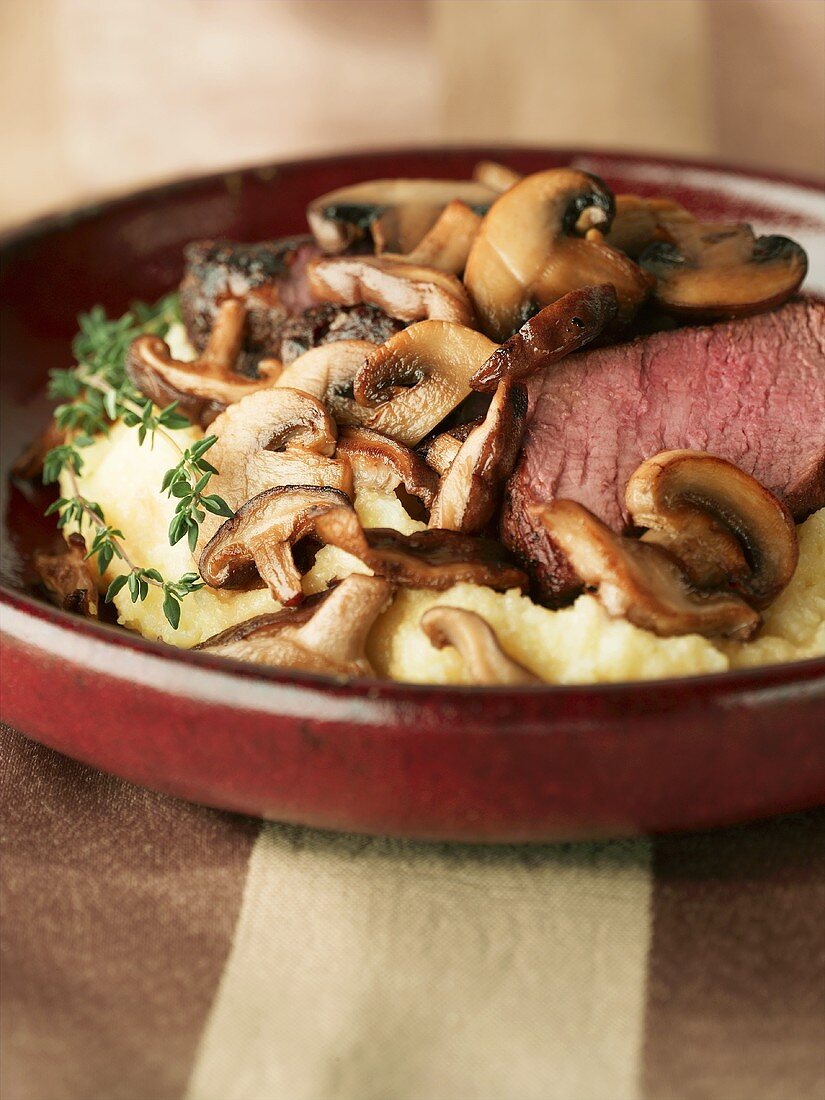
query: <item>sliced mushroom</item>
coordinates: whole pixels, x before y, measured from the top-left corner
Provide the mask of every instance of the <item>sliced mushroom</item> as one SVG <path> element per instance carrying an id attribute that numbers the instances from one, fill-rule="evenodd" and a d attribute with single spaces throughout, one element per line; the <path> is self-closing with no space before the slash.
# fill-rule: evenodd
<path id="1" fill-rule="evenodd" d="M 165 341 L 159 337 L 150 335 L 139 336 L 131 345 L 126 360 L 126 371 L 133 384 L 147 397 L 161 407 L 176 401 L 180 411 L 195 423 L 205 427 L 230 405 L 250 394 L 273 386 L 282 367 L 277 360 L 262 360 L 259 365 L 259 378 L 250 378 L 239 375 L 233 369 L 240 351 L 246 314 L 245 303 L 231 298 L 220 304 L 206 348 L 194 361 L 185 362 L 174 359 Z"/>
<path id="2" fill-rule="evenodd" d="M 692 582 L 701 588 L 732 587 L 756 608 L 766 608 L 790 581 L 798 562 L 798 539 L 792 518 L 786 507 L 756 480 L 728 461 L 707 453 L 687 450 L 672 450 L 659 453 L 641 464 L 631 477 L 626 488 L 626 505 L 633 525 L 647 529 L 643 540 L 665 548 L 680 560 Z"/>
<path id="3" fill-rule="evenodd" d="M 447 473 L 462 445 L 472 431 L 483 422 L 484 417 L 479 417 L 473 420 L 456 426 L 422 443 L 419 448 L 419 452 L 424 458 L 428 465 L 442 477 Z"/>
<path id="4" fill-rule="evenodd" d="M 585 584 L 596 589 L 599 600 L 612 616 L 625 618 L 636 625 L 662 636 L 697 634 L 708 636 L 720 635 L 745 640 L 754 633 L 761 621 L 758 613 L 734 593 L 701 594 L 692 589 L 680 566 L 668 553 L 657 546 L 617 534 L 580 504 L 569 500 L 557 500 L 548 505 L 533 505 L 531 510 L 562 549 Z"/>
<path id="5" fill-rule="evenodd" d="M 464 271 L 471 248 L 482 222 L 482 217 L 460 200 L 453 200 L 444 208 L 437 221 L 413 250 L 404 256 L 395 256 L 385 252 L 384 257 L 402 260 L 409 264 L 432 268 L 445 273 L 458 276 Z"/>
<path id="6" fill-rule="evenodd" d="M 677 241 L 658 241 L 648 246 L 639 258 L 639 264 L 657 280 L 651 299 L 662 310 L 673 315 L 694 320 L 712 320 L 745 316 L 772 308 L 781 304 L 797 291 L 807 272 L 807 255 L 799 244 L 782 236 L 756 237 L 749 225 L 706 225 L 696 222 L 680 228 Z"/>
<path id="7" fill-rule="evenodd" d="M 617 317 L 618 305 L 615 290 L 611 284 L 574 290 L 542 309 L 494 352 L 490 358 L 469 380 L 473 390 L 491 393 L 504 378 L 519 379 L 529 377 L 591 342 Z"/>
<path id="8" fill-rule="evenodd" d="M 371 231 L 379 246 L 389 251 L 406 253 L 414 249 L 433 225 L 446 205 L 456 198 L 483 213 L 497 197 L 494 190 L 478 182 L 422 179 L 382 179 L 355 184 L 326 194 L 314 200 L 307 209 L 307 220 L 318 244 L 324 252 L 331 254 L 340 253 Z"/>
<path id="9" fill-rule="evenodd" d="M 34 567 L 54 603 L 65 610 L 93 617 L 98 616 L 98 592 L 96 580 L 87 556 L 85 540 L 79 533 L 72 533 L 67 538 L 65 547 L 55 554 L 36 552 L 34 556 Z"/>
<path id="10" fill-rule="evenodd" d="M 480 685 L 504 685 L 509 686 L 538 685 L 544 682 L 504 653 L 493 630 L 483 617 L 473 612 L 449 606 L 436 606 L 425 612 L 420 621 L 421 628 L 435 647 L 441 649 L 449 645 L 457 649 L 465 664 L 473 683 Z"/>
<path id="11" fill-rule="evenodd" d="M 403 257 L 369 256 L 322 257 L 308 264 L 308 278 L 311 289 L 317 300 L 348 305 L 369 304 L 376 305 L 392 316 L 408 322 L 426 319 L 449 321 L 469 325 L 472 320 L 472 309 L 463 286 L 458 279 L 434 268 L 408 263 Z"/>
<path id="12" fill-rule="evenodd" d="M 44 460 L 49 451 L 64 444 L 67 438 L 66 431 L 58 427 L 53 417 L 37 436 L 24 450 L 19 456 L 12 467 L 12 476 L 24 480 L 33 480 L 42 476 Z"/>
<path id="13" fill-rule="evenodd" d="M 375 676 L 365 653 L 365 644 L 372 625 L 391 600 L 392 588 L 387 582 L 379 578 L 353 574 L 325 593 L 310 598 L 300 607 L 257 617 L 223 631 L 195 647 L 199 650 L 248 662 L 342 677 Z"/>
<path id="14" fill-rule="evenodd" d="M 348 498 L 338 490 L 321 486 L 289 485 L 267 489 L 246 502 L 231 519 L 225 520 L 206 545 L 200 557 L 199 568 L 203 581 L 215 588 L 244 589 L 260 587 L 261 580 L 268 586 L 274 598 L 285 606 L 293 606 L 303 599 L 300 572 L 294 561 L 292 548 L 299 540 L 312 532 L 315 519 L 324 509 L 352 510 Z"/>
<path id="15" fill-rule="evenodd" d="M 251 395 L 232 405 L 215 420 L 211 428 L 217 439 L 209 453 L 209 460 L 217 469 L 210 483 L 210 492 L 220 495 L 234 511 L 267 489 L 288 485 L 326 486 L 350 495 L 352 491 L 352 477 L 349 464 L 334 458 L 337 432 L 335 422 L 320 401 L 306 393 L 283 387 L 277 387 Z M 199 546 L 203 548 L 222 522 L 219 517 L 207 514 L 201 524 Z"/>
<path id="16" fill-rule="evenodd" d="M 404 445 L 370 429 L 345 427 L 340 430 L 336 455 L 349 461 L 353 472 L 353 488 L 355 493 L 368 489 L 392 494 L 401 485 L 409 495 L 420 500 L 427 509 L 431 507 L 438 488 L 438 479 L 433 470 L 414 452 Z"/>
<path id="17" fill-rule="evenodd" d="M 625 255 L 607 246 L 599 230 L 608 231 L 614 212 L 612 193 L 600 179 L 574 169 L 553 169 L 525 177 L 499 198 L 485 217 L 468 259 L 464 280 L 485 332 L 498 341 L 506 340 L 533 314 L 575 288 L 611 283 L 615 288 L 618 302 L 618 319 L 627 323 L 647 294 L 652 280 Z"/>
<path id="18" fill-rule="evenodd" d="M 469 378 L 479 366 L 489 358 L 496 346 L 480 333 L 461 325 L 438 321 L 424 321 L 407 328 L 371 352 L 353 380 L 353 397 L 361 411 L 354 413 L 354 422 L 369 427 L 413 447 L 439 424 L 470 393 Z"/>
<path id="19" fill-rule="evenodd" d="M 429 527 L 473 533 L 483 530 L 496 511 L 505 482 L 512 472 L 518 457 L 527 414 L 527 392 L 521 384 L 506 380 L 499 385 L 483 421 L 468 434 L 443 477 L 430 514 Z"/>
<path id="20" fill-rule="evenodd" d="M 334 418 L 340 423 L 357 424 L 368 415 L 356 404 L 352 396 L 354 378 L 365 362 L 368 356 L 376 351 L 376 345 L 363 340 L 342 340 L 314 348 L 295 359 L 282 373 L 276 384 L 278 388 L 285 387 L 299 390 L 311 395 L 328 407 Z"/>
<path id="21" fill-rule="evenodd" d="M 500 163 L 488 160 L 482 160 L 474 167 L 472 179 L 490 188 L 498 194 L 504 193 L 524 178 L 522 174 Z"/>
<path id="22" fill-rule="evenodd" d="M 657 240 L 674 240 L 673 234 L 678 233 L 684 226 L 695 223 L 695 218 L 680 204 L 667 198 L 644 198 L 634 194 L 615 195 L 615 215 L 609 231 L 605 238 L 607 244 L 625 253 L 636 260 L 648 245 Z"/>
<path id="23" fill-rule="evenodd" d="M 524 587 L 526 575 L 506 559 L 502 547 L 490 540 L 463 535 L 453 531 L 429 530 L 403 535 L 394 530 L 381 528 L 363 529 L 353 509 L 342 507 L 326 511 L 315 519 L 315 532 L 324 543 L 334 545 L 356 557 L 375 573 L 399 585 L 440 589 L 445 589 L 462 582 L 484 585 L 501 590 Z"/>

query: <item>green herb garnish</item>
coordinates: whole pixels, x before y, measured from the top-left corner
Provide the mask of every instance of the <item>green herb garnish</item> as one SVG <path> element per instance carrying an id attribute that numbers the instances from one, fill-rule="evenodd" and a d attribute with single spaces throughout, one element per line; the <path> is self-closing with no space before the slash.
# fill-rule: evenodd
<path id="1" fill-rule="evenodd" d="M 125 552 L 123 532 L 107 523 L 101 506 L 81 495 L 76 477 L 83 471 L 83 449 L 92 444 L 96 434 L 108 435 L 112 423 L 118 420 L 137 431 L 140 445 L 160 434 L 178 451 L 181 460 L 163 476 L 160 491 L 178 500 L 168 533 L 171 546 L 186 536 L 190 549 L 194 551 L 200 526 L 207 512 L 231 518 L 233 511 L 219 495 L 205 493 L 210 479 L 218 471 L 203 457 L 217 440 L 213 434 L 184 449 L 169 431 L 190 426 L 189 420 L 177 411 L 177 401 L 158 411 L 132 384 L 125 371 L 126 356 L 132 341 L 142 334 L 166 335 L 171 324 L 180 319 L 177 295 L 170 295 L 151 307 L 138 302 L 122 317 L 111 321 L 100 306 L 78 318 L 80 330 L 72 345 L 77 365 L 69 370 L 52 370 L 50 377 L 49 395 L 60 402 L 53 415 L 56 423 L 66 434 L 66 442 L 50 450 L 44 458 L 43 481 L 56 482 L 64 472 L 71 487 L 71 495 L 56 500 L 45 514 L 58 514 L 58 527 L 88 519 L 96 530 L 86 557 L 95 558 L 101 574 L 117 559 L 126 568 L 113 579 L 104 597 L 108 603 L 127 585 L 133 603 L 145 600 L 151 586 L 163 590 L 163 613 L 174 630 L 179 627 L 182 598 L 205 586 L 196 572 L 186 573 L 175 581 L 166 580 L 157 570 L 138 567 Z"/>

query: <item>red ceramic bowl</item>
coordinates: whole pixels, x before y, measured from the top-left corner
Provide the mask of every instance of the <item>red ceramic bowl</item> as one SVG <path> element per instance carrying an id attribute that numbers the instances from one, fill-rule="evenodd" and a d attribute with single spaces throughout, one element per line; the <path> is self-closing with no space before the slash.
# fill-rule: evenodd
<path id="1" fill-rule="evenodd" d="M 48 368 L 67 363 L 76 314 L 98 302 L 119 314 L 135 296 L 151 301 L 174 286 L 181 273 L 181 246 L 196 236 L 223 236 L 251 240 L 302 231 L 307 200 L 348 182 L 382 176 L 466 177 L 479 157 L 496 156 L 524 172 L 575 161 L 606 178 L 616 190 L 670 194 L 707 217 L 747 218 L 763 229 L 789 229 L 807 245 L 814 262 L 809 288 L 822 292 L 825 219 L 819 192 L 807 185 L 687 164 L 562 151 L 472 149 L 371 154 L 280 165 L 186 181 L 35 223 L 7 237 L 2 250 L 2 415 L 3 525 L 2 618 L 3 720 L 56 749 L 136 782 L 212 805 L 315 826 L 421 837 L 505 841 L 622 834 L 713 826 L 825 802 L 825 659 L 743 672 L 651 683 L 531 689 L 449 689 L 369 682 L 337 683 L 182 652 L 56 610 L 36 597 L 24 562 L 31 545 L 48 536 L 49 525 L 40 518 L 41 496 L 7 484 L 8 468 L 21 447 L 45 420 L 44 384 Z"/>

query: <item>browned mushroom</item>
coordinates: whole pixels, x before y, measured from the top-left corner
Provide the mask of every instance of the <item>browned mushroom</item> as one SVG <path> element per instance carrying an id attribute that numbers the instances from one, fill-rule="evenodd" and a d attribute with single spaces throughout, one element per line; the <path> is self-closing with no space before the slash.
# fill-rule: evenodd
<path id="1" fill-rule="evenodd" d="M 484 219 L 467 262 L 464 280 L 485 333 L 499 341 L 508 339 L 531 315 L 574 289 L 610 283 L 616 289 L 619 321 L 627 323 L 647 294 L 652 280 L 625 255 L 607 246 L 599 230 L 608 231 L 614 211 L 612 194 L 600 179 L 574 169 L 554 169 L 528 176 L 499 197 Z"/>
<path id="2" fill-rule="evenodd" d="M 324 509 L 352 510 L 348 498 L 338 490 L 321 486 L 289 485 L 269 489 L 248 500 L 231 519 L 225 520 L 206 545 L 200 557 L 199 567 L 203 581 L 215 588 L 244 589 L 260 587 L 262 581 L 268 586 L 274 598 L 286 606 L 293 606 L 303 599 L 301 574 L 293 558 L 292 548 L 299 540 L 312 533 L 315 520 Z"/>
<path id="3" fill-rule="evenodd" d="M 307 219 L 320 249 L 329 254 L 341 253 L 370 231 L 379 247 L 393 252 L 408 253 L 414 249 L 437 220 L 444 207 L 453 200 L 459 200 L 476 210 L 484 212 L 496 198 L 496 191 L 478 182 L 422 179 L 382 179 L 351 185 L 326 194 L 314 200 L 308 207 Z"/>
<path id="4" fill-rule="evenodd" d="M 506 380 L 499 385 L 483 421 L 468 434 L 443 477 L 430 514 L 429 527 L 473 533 L 483 530 L 496 511 L 505 482 L 512 472 L 518 457 L 527 414 L 527 392 L 521 384 Z"/>
<path id="5" fill-rule="evenodd" d="M 517 686 L 539 685 L 544 682 L 504 653 L 492 629 L 485 619 L 473 612 L 449 606 L 436 606 L 425 612 L 420 621 L 421 628 L 436 648 L 441 649 L 448 645 L 455 647 L 462 658 L 474 684 Z"/>
<path id="6" fill-rule="evenodd" d="M 431 507 L 438 488 L 438 479 L 433 470 L 414 452 L 404 445 L 370 429 L 345 427 L 340 430 L 336 457 L 349 460 L 353 473 L 353 489 L 356 494 L 365 489 L 372 489 L 380 492 L 393 493 L 401 486 L 411 496 L 421 501 L 427 509 Z"/>
<path id="7" fill-rule="evenodd" d="M 694 320 L 712 320 L 745 316 L 778 306 L 798 290 L 807 273 L 807 254 L 796 242 L 781 236 L 756 237 L 749 225 L 710 225 L 694 222 L 681 227 L 676 241 L 657 241 L 648 246 L 639 258 L 639 264 L 657 280 L 651 299 L 664 312 Z"/>
<path id="8" fill-rule="evenodd" d="M 757 609 L 767 607 L 791 579 L 798 560 L 798 542 L 793 519 L 785 506 L 756 480 L 731 463 L 708 453 L 686 450 L 672 450 L 659 453 L 641 464 L 631 477 L 626 487 L 626 505 L 633 525 L 647 530 L 643 540 L 665 548 L 680 560 L 693 583 L 701 588 L 732 587 Z"/>
<path id="9" fill-rule="evenodd" d="M 288 388 L 277 387 L 251 395 L 232 405 L 213 422 L 212 429 L 217 439 L 208 456 L 217 471 L 210 483 L 210 491 L 221 496 L 234 511 L 265 490 L 284 485 L 327 486 L 351 496 L 352 478 L 349 464 L 334 458 L 337 432 L 335 422 L 321 403 L 309 394 Z M 203 548 L 222 522 L 219 517 L 207 514 L 201 524 L 198 546 Z"/>
<path id="10" fill-rule="evenodd" d="M 66 538 L 67 545 L 57 553 L 36 552 L 34 556 L 34 567 L 54 603 L 65 610 L 95 617 L 98 613 L 98 589 L 91 565 L 86 556 L 87 551 L 84 538 L 78 533 L 72 533 Z"/>
<path id="11" fill-rule="evenodd" d="M 484 585 L 501 590 L 524 587 L 526 575 L 507 560 L 500 545 L 492 541 L 443 530 L 429 530 L 403 535 L 394 530 L 381 528 L 363 529 L 355 513 L 351 508 L 342 507 L 329 509 L 315 519 L 315 531 L 324 543 L 336 546 L 357 558 L 376 574 L 400 585 L 426 588 L 445 589 L 462 582 Z"/>
<path id="12" fill-rule="evenodd" d="M 339 424 L 357 424 L 367 419 L 370 414 L 357 405 L 352 396 L 354 378 L 370 354 L 376 350 L 376 345 L 362 340 L 341 340 L 313 348 L 301 355 L 285 368 L 275 386 L 296 389 L 311 395 L 326 406 Z"/>
<path id="13" fill-rule="evenodd" d="M 625 253 L 635 260 L 654 240 L 673 240 L 683 226 L 695 223 L 695 219 L 681 204 L 666 198 L 644 198 L 634 194 L 615 195 L 615 215 L 609 231 L 605 238 L 607 244 Z"/>
<path id="14" fill-rule="evenodd" d="M 582 288 L 569 292 L 555 302 L 543 308 L 497 349 L 470 379 L 472 389 L 491 393 L 503 378 L 523 379 L 542 370 L 595 339 L 616 318 L 618 307 L 615 290 L 611 284 Z"/>
<path id="15" fill-rule="evenodd" d="M 375 676 L 365 653 L 365 644 L 372 625 L 391 600 L 392 588 L 387 582 L 379 578 L 353 574 L 333 588 L 315 597 L 309 597 L 301 607 L 259 616 L 221 632 L 195 647 L 199 650 L 244 661 L 341 677 Z"/>
<path id="16" fill-rule="evenodd" d="M 277 360 L 262 360 L 259 365 L 259 378 L 246 378 L 233 370 L 240 351 L 246 314 L 245 303 L 235 299 L 229 299 L 221 303 L 206 347 L 196 360 L 186 362 L 173 359 L 167 343 L 158 336 L 142 335 L 131 344 L 126 361 L 126 372 L 135 386 L 158 406 L 165 406 L 176 400 L 180 412 L 204 428 L 230 405 L 250 394 L 273 386 L 282 367 Z"/>
<path id="17" fill-rule="evenodd" d="M 488 160 L 481 160 L 474 168 L 472 178 L 499 194 L 508 190 L 517 183 L 524 178 L 522 174 L 500 163 Z"/>
<path id="18" fill-rule="evenodd" d="M 66 441 L 66 431 L 58 427 L 54 419 L 50 419 L 47 425 L 19 456 L 12 467 L 12 476 L 24 480 L 32 480 L 42 476 L 44 460 L 49 451 L 56 447 L 63 445 Z"/>
<path id="19" fill-rule="evenodd" d="M 353 397 L 361 411 L 354 422 L 369 427 L 413 447 L 430 432 L 470 394 L 469 378 L 494 350 L 495 345 L 480 333 L 460 325 L 436 321 L 424 321 L 406 328 L 379 347 L 373 349 L 353 380 Z M 352 423 L 349 409 L 343 421 Z"/>
<path id="20" fill-rule="evenodd" d="M 441 476 L 447 473 L 462 445 L 472 431 L 483 422 L 484 417 L 479 417 L 451 428 L 423 442 L 419 448 L 419 452 L 424 458 L 428 465 Z"/>
<path id="21" fill-rule="evenodd" d="M 734 593 L 699 593 L 692 588 L 678 563 L 660 547 L 617 534 L 580 504 L 569 500 L 556 500 L 552 504 L 534 505 L 531 510 L 562 549 L 583 583 L 597 590 L 598 599 L 612 616 L 625 618 L 636 625 L 662 636 L 693 634 L 708 636 L 722 635 L 742 640 L 749 638 L 760 625 L 760 615 Z"/>
<path id="22" fill-rule="evenodd" d="M 402 257 L 385 253 L 385 257 L 402 260 L 409 264 L 432 268 L 447 274 L 459 276 L 464 271 L 470 250 L 480 227 L 482 218 L 464 203 L 454 199 L 444 208 L 437 221 L 413 250 Z"/>
<path id="23" fill-rule="evenodd" d="M 473 311 L 464 288 L 458 279 L 434 268 L 408 263 L 404 257 L 372 256 L 343 256 L 339 257 L 323 257 L 310 262 L 307 268 L 308 282 L 316 300 L 352 306 L 364 303 L 377 306 L 390 315 L 406 322 L 413 322 L 425 319 L 449 321 L 467 325 L 472 322 Z"/>

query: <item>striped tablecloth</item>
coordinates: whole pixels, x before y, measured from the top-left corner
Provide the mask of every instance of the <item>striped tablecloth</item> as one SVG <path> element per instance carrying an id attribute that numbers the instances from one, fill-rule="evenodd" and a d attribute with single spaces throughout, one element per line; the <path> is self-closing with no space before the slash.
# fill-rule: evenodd
<path id="1" fill-rule="evenodd" d="M 128 785 L 3 731 L 3 1100 L 545 1100 L 822 1100 L 825 1095 L 825 811 L 717 833 L 665 839 L 500 848 L 412 843 L 325 834 L 213 812 Z"/>

